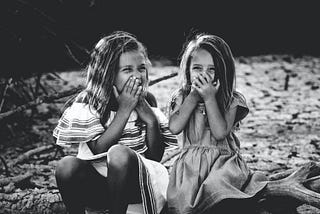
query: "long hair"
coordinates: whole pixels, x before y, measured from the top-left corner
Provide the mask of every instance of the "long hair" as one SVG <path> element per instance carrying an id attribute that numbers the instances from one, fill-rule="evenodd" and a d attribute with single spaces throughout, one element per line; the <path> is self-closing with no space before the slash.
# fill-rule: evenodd
<path id="1" fill-rule="evenodd" d="M 219 89 L 217 93 L 217 100 L 219 108 L 224 114 L 230 105 L 231 100 L 235 86 L 235 68 L 234 59 L 230 48 L 226 42 L 221 38 L 215 35 L 201 33 L 195 36 L 195 38 L 191 40 L 184 44 L 184 46 L 180 63 L 180 72 L 181 84 L 180 88 L 185 98 L 190 92 L 191 87 L 190 72 L 190 66 L 193 55 L 194 52 L 199 49 L 203 49 L 209 52 L 213 59 L 215 66 L 216 70 L 215 71 L 219 78 L 220 84 Z"/>
<path id="2" fill-rule="evenodd" d="M 106 122 L 109 117 L 112 105 L 117 105 L 115 99 L 113 92 L 113 87 L 119 68 L 119 59 L 122 53 L 133 51 L 141 51 L 144 55 L 148 65 L 147 64 L 147 70 L 151 61 L 148 58 L 146 47 L 140 42 L 139 42 L 135 36 L 127 32 L 121 31 L 116 31 L 98 41 L 91 53 L 91 58 L 87 68 L 87 76 L 85 89 L 74 98 L 74 102 L 79 102 L 89 104 L 89 106 L 94 108 L 101 116 L 102 122 Z M 148 69 L 147 71 L 147 81 L 148 79 Z"/>

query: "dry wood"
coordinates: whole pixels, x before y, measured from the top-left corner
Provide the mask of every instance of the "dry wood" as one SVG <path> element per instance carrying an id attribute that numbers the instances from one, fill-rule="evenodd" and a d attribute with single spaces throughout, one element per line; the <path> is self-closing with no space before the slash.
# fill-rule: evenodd
<path id="1" fill-rule="evenodd" d="M 31 213 L 36 214 L 54 214 L 61 213 L 59 214 L 66 213 L 65 206 L 58 191 L 59 190 L 50 190 L 43 188 L 44 189 L 25 190 L 21 191 L 11 194 L 0 194 L 0 205 L 2 213 L 21 214 L 27 214 Z"/>
<path id="2" fill-rule="evenodd" d="M 173 72 L 170 74 L 165 76 L 152 80 L 149 82 L 149 86 L 151 86 L 155 84 L 164 80 L 169 79 L 178 75 L 178 74 L 177 72 Z"/>
<path id="3" fill-rule="evenodd" d="M 12 167 L 19 163 L 23 162 L 28 159 L 32 156 L 35 155 L 52 150 L 53 149 L 57 146 L 53 145 L 46 145 L 28 151 L 19 156 L 13 161 L 8 164 L 9 167 Z"/>
<path id="4" fill-rule="evenodd" d="M 29 172 L 25 173 L 25 174 L 12 177 L 4 178 L 0 179 L 0 187 L 8 185 L 9 183 L 13 183 L 15 184 L 27 179 L 31 178 L 33 174 L 32 172 Z"/>
<path id="5" fill-rule="evenodd" d="M 279 180 L 270 181 L 266 187 L 263 197 L 288 197 L 296 200 L 304 204 L 308 204 L 318 208 L 320 208 L 320 176 L 319 178 L 320 170 L 320 165 L 313 162 L 309 162 L 298 169 L 289 176 Z"/>
<path id="6" fill-rule="evenodd" d="M 7 90 L 11 84 L 13 79 L 14 78 L 9 78 L 6 82 L 5 88 L 2 94 L 2 96 L 0 104 L 0 111 L 1 113 L 2 109 L 5 99 L 5 96 L 7 92 Z"/>
<path id="7" fill-rule="evenodd" d="M 10 116 L 14 115 L 16 113 L 21 112 L 34 106 L 36 106 L 43 103 L 49 103 L 54 101 L 55 100 L 70 96 L 76 93 L 81 91 L 83 89 L 82 87 L 78 87 L 60 93 L 56 93 L 49 96 L 45 95 L 46 96 L 41 96 L 35 100 L 33 100 L 12 110 L 5 112 L 0 114 L 0 121 L 9 117 Z"/>

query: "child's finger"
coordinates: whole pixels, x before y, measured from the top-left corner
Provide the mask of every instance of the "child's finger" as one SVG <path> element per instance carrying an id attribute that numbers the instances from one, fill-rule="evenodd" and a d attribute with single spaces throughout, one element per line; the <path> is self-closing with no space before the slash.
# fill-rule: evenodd
<path id="1" fill-rule="evenodd" d="M 207 83 L 211 82 L 212 79 L 210 75 L 206 72 L 205 73 L 204 71 L 203 76 L 205 79 Z"/>
<path id="2" fill-rule="evenodd" d="M 219 78 L 216 82 L 217 83 L 213 86 L 218 90 L 220 86 L 220 83 Z"/>
<path id="3" fill-rule="evenodd" d="M 113 87 L 113 90 L 115 98 L 118 98 L 119 96 L 119 94 L 117 89 L 114 85 Z"/>
<path id="4" fill-rule="evenodd" d="M 139 97 L 141 95 L 142 91 L 142 86 L 138 86 L 138 87 L 135 94 L 134 95 L 135 97 Z"/>
<path id="5" fill-rule="evenodd" d="M 200 88 L 196 85 L 194 84 L 190 86 L 192 87 L 192 88 L 198 91 L 199 89 Z"/>
<path id="6" fill-rule="evenodd" d="M 204 84 L 198 79 L 200 78 L 196 78 L 194 81 L 194 84 L 198 87 L 200 87 Z"/>
<path id="7" fill-rule="evenodd" d="M 203 73 L 200 73 L 198 77 L 199 81 L 203 84 L 207 83 L 207 81 L 203 75 Z"/>
<path id="8" fill-rule="evenodd" d="M 138 89 L 139 85 L 139 81 L 140 80 L 136 79 L 132 82 L 134 82 L 131 92 L 134 96 L 135 95 Z"/>
<path id="9" fill-rule="evenodd" d="M 123 87 L 123 90 L 122 91 L 126 93 L 129 93 L 131 90 L 130 85 L 132 82 L 132 75 L 131 78 L 130 76 Z"/>

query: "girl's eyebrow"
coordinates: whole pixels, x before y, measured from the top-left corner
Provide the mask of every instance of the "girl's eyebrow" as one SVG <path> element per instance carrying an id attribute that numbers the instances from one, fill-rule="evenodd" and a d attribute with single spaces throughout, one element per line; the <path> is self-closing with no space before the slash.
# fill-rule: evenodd
<path id="1" fill-rule="evenodd" d="M 130 65 L 124 65 L 126 66 L 121 66 L 120 69 L 133 67 Z"/>
<path id="2" fill-rule="evenodd" d="M 200 64 L 193 64 L 193 66 L 203 66 Z"/>

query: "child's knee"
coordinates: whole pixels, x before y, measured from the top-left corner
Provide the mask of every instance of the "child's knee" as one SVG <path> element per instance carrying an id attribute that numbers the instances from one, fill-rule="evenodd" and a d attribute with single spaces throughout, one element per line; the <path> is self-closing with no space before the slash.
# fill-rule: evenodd
<path id="1" fill-rule="evenodd" d="M 130 169 L 136 162 L 136 156 L 133 151 L 129 148 L 125 146 L 121 145 L 115 145 L 111 147 L 108 152 L 108 164 L 109 168 L 110 168 L 121 171 Z"/>
<path id="2" fill-rule="evenodd" d="M 62 181 L 64 182 L 71 181 L 75 176 L 79 172 L 83 165 L 82 166 L 81 160 L 75 157 L 71 156 L 66 156 L 59 161 L 56 167 L 55 174 L 57 181 Z"/>

